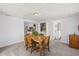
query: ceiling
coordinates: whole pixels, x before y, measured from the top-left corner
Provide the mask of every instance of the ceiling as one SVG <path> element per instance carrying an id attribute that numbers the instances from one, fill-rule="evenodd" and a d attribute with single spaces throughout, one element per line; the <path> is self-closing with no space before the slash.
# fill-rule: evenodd
<path id="1" fill-rule="evenodd" d="M 1 15 L 5 15 L 17 17 L 27 19 L 34 20 L 38 20 L 36 21 L 41 20 L 47 20 L 59 18 L 64 17 L 71 16 L 75 15 L 79 13 L 79 4 L 77 3 L 0 3 L 0 13 Z M 41 14 L 37 16 L 35 16 L 33 14 L 34 12 L 37 12 Z"/>

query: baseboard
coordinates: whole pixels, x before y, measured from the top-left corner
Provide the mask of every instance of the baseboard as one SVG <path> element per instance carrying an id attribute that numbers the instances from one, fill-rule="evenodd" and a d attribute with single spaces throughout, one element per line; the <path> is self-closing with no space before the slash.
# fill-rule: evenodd
<path id="1" fill-rule="evenodd" d="M 5 44 L 0 46 L 0 48 L 5 47 L 11 45 L 18 43 L 23 42 L 23 39 L 22 41 L 10 42 L 12 43 Z"/>
<path id="2" fill-rule="evenodd" d="M 69 42 L 63 41 L 61 41 L 62 43 L 69 44 Z"/>

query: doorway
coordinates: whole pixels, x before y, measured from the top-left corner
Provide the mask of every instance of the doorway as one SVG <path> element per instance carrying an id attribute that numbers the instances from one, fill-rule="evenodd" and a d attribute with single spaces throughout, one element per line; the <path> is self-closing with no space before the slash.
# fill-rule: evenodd
<path id="1" fill-rule="evenodd" d="M 53 24 L 53 36 L 54 40 L 60 40 L 61 38 L 61 21 L 57 20 L 58 21 L 54 21 Z"/>

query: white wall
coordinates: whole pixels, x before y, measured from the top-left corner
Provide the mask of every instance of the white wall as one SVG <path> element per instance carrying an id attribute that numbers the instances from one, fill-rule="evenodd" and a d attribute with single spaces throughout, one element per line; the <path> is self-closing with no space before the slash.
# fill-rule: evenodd
<path id="1" fill-rule="evenodd" d="M 50 35 L 50 39 L 53 40 L 53 20 L 51 21 L 47 21 L 47 34 Z"/>
<path id="2" fill-rule="evenodd" d="M 61 36 L 62 40 L 61 38 L 62 42 L 67 43 L 69 43 L 69 36 L 70 34 L 74 34 L 74 32 L 78 35 L 79 35 L 78 31 L 79 33 L 78 29 L 79 21 L 77 17 L 68 17 L 70 18 L 65 18 L 61 19 Z"/>
<path id="3" fill-rule="evenodd" d="M 24 24 L 23 19 L 16 18 L 9 16 L 0 15 L 0 47 L 6 46 L 12 44 L 17 43 L 23 41 L 24 35 Z"/>
<path id="4" fill-rule="evenodd" d="M 26 21 L 26 22 L 32 22 L 32 21 L 28 20 L 28 19 L 19 19 L 19 18 L 16 18 L 11 16 L 0 15 L 0 47 L 4 47 L 4 46 L 7 46 L 12 44 L 19 43 L 19 42 L 22 42 L 24 40 L 24 21 Z M 34 21 L 33 22 L 34 22 Z"/>
<path id="5" fill-rule="evenodd" d="M 58 19 L 56 19 L 61 21 L 61 42 L 68 43 L 69 43 L 69 36 L 70 34 L 74 34 L 74 32 L 79 35 L 78 27 L 79 23 L 79 18 L 75 16 L 74 17 L 70 17 Z M 50 20 L 52 21 L 47 21 L 48 23 L 48 34 L 50 34 L 52 38 L 50 39 L 53 39 L 53 35 L 52 37 L 53 33 L 53 22 L 57 20 Z"/>

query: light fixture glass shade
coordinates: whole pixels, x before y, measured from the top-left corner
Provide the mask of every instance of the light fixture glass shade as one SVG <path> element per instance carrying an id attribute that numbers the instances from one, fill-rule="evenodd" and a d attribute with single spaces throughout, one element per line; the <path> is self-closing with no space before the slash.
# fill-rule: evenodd
<path id="1" fill-rule="evenodd" d="M 38 16 L 40 14 L 38 12 L 34 12 L 33 14 L 34 16 Z"/>

